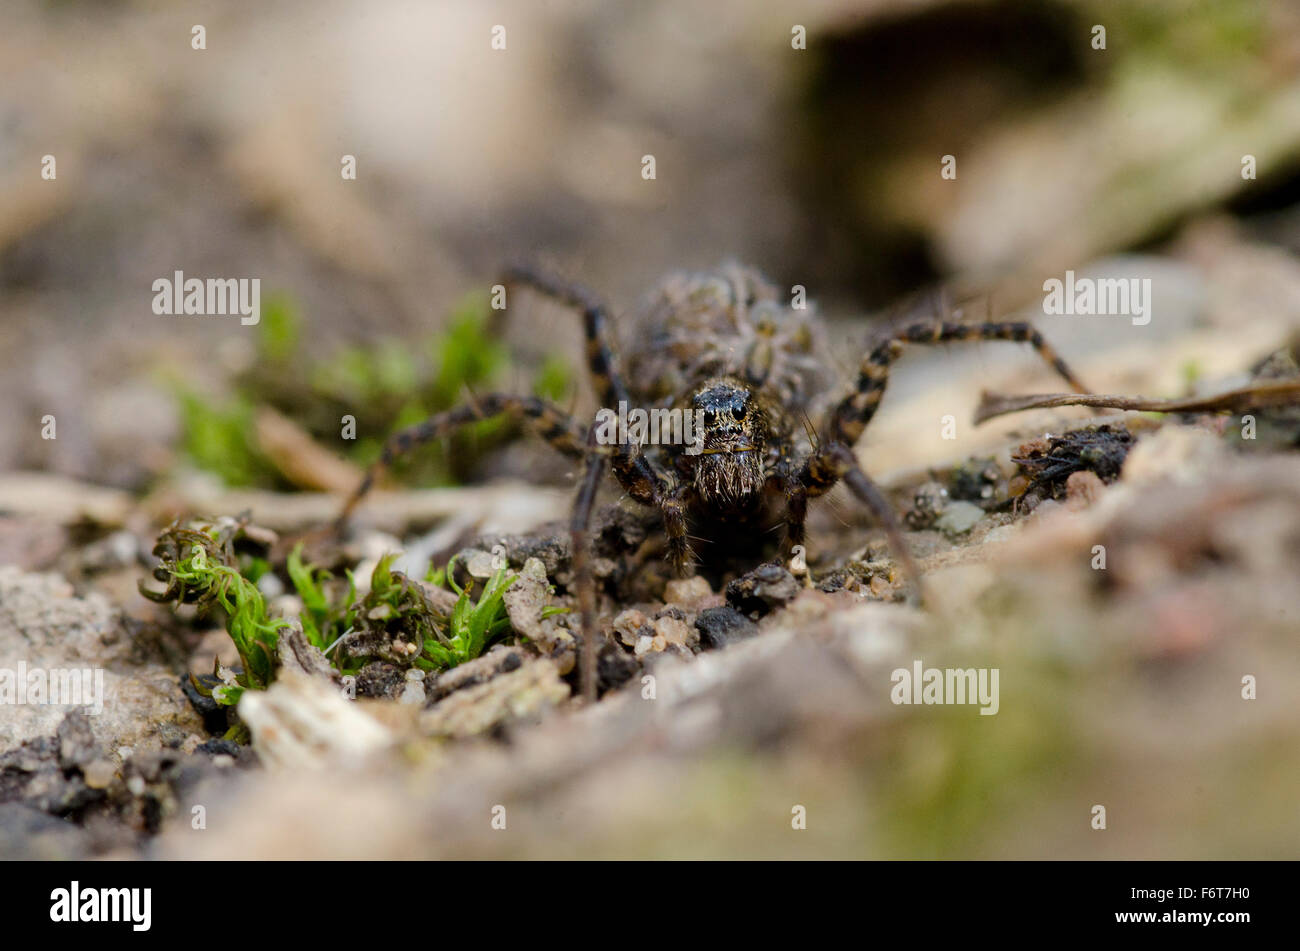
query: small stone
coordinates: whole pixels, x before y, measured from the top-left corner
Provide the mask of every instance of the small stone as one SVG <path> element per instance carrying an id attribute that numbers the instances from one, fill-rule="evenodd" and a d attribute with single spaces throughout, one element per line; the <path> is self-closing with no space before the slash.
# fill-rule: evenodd
<path id="1" fill-rule="evenodd" d="M 390 746 L 395 736 L 391 729 L 365 713 L 360 706 L 345 699 L 334 684 L 290 670 L 282 670 L 268 690 L 248 690 L 240 697 L 237 713 L 250 730 L 255 751 L 270 766 L 294 768 L 318 768 L 330 763 L 357 762 Z"/>
<path id="2" fill-rule="evenodd" d="M 357 674 L 355 686 L 357 697 L 384 698 L 396 698 L 404 685 L 402 669 L 391 663 L 376 661 L 365 665 Z"/>
<path id="3" fill-rule="evenodd" d="M 456 691 L 423 712 L 419 721 L 422 732 L 430 736 L 471 736 L 489 732 L 509 723 L 537 719 L 569 697 L 570 687 L 560 678 L 558 668 L 549 659 L 533 659 L 512 672 L 501 674 L 491 680 Z"/>
<path id="4" fill-rule="evenodd" d="M 524 659 L 522 650 L 517 647 L 498 646 L 479 657 L 426 678 L 426 693 L 431 704 L 455 692 L 490 682 L 499 675 L 512 672 L 522 668 L 529 662 Z"/>
<path id="5" fill-rule="evenodd" d="M 1123 481 L 1132 485 L 1151 485 L 1166 480 L 1180 484 L 1193 484 L 1205 478 L 1206 473 L 1221 462 L 1227 451 L 1219 440 L 1207 431 L 1184 426 L 1166 426 L 1137 443 L 1124 460 L 1121 475 Z"/>
<path id="6" fill-rule="evenodd" d="M 979 520 L 984 517 L 984 511 L 979 506 L 967 501 L 956 501 L 947 506 L 944 512 L 935 523 L 936 528 L 951 536 L 963 534 L 970 531 Z"/>
<path id="7" fill-rule="evenodd" d="M 597 661 L 597 672 L 598 690 L 601 695 L 611 689 L 615 689 L 627 682 L 640 670 L 640 666 L 634 658 L 612 644 L 607 642 L 600 651 Z"/>
<path id="8" fill-rule="evenodd" d="M 905 516 L 908 526 L 914 530 L 921 530 L 931 527 L 941 514 L 948 503 L 948 492 L 941 484 L 931 481 L 919 486 L 914 494 L 912 507 Z"/>
<path id="9" fill-rule="evenodd" d="M 235 741 L 218 738 L 212 738 L 201 744 L 195 751 L 209 754 L 213 756 L 226 756 L 238 759 L 241 753 L 241 747 Z"/>
<path id="10" fill-rule="evenodd" d="M 991 458 L 970 460 L 953 468 L 950 478 L 951 488 L 949 494 L 953 500 L 961 501 L 992 500 L 1001 473 L 995 461 Z"/>
<path id="11" fill-rule="evenodd" d="M 139 541 L 131 531 L 121 530 L 83 548 L 81 555 L 82 569 L 90 572 L 103 571 L 132 566 L 137 562 L 139 550 Z"/>
<path id="12" fill-rule="evenodd" d="M 471 554 L 466 564 L 466 568 L 470 575 L 477 579 L 490 579 L 497 570 L 494 563 L 497 558 L 490 552 L 479 550 Z"/>
<path id="13" fill-rule="evenodd" d="M 872 576 L 867 584 L 868 590 L 872 597 L 882 600 L 887 598 L 893 591 L 893 585 L 891 580 L 882 575 L 877 574 Z"/>
<path id="14" fill-rule="evenodd" d="M 653 621 L 653 627 L 656 633 L 656 639 L 662 639 L 665 643 L 687 647 L 698 642 L 698 635 L 694 627 L 681 618 L 668 614 L 656 617 Z"/>
<path id="15" fill-rule="evenodd" d="M 612 627 L 618 638 L 623 644 L 630 647 L 635 646 L 642 637 L 654 634 L 649 621 L 644 613 L 636 609 L 627 609 L 622 612 L 614 619 Z"/>
<path id="16" fill-rule="evenodd" d="M 713 593 L 707 581 L 698 575 L 690 578 L 669 580 L 665 585 L 664 598 L 666 603 L 690 604 L 702 599 L 710 597 Z"/>
<path id="17" fill-rule="evenodd" d="M 66 704 L 34 703 L 5 705 L 0 711 L 0 750 L 8 750 L 30 740 L 58 736 L 58 752 L 66 770 L 79 768 L 123 746 L 153 751 L 202 731 L 205 723 L 192 708 L 160 645 L 154 639 L 133 637 L 134 624 L 100 592 L 89 592 L 83 597 L 75 596 L 69 583 L 59 575 L 26 573 L 12 565 L 0 565 L 0 663 L 12 666 L 15 659 L 24 659 L 29 671 L 93 671 L 95 696 L 105 702 L 93 716 L 70 713 Z M 91 701 L 89 684 L 82 701 Z M 83 722 L 63 723 L 69 717 Z"/>
<path id="18" fill-rule="evenodd" d="M 83 710 L 77 709 L 68 713 L 58 727 L 57 734 L 59 742 L 59 764 L 65 771 L 77 767 L 84 767 L 99 757 L 99 748 L 91 729 L 88 717 Z"/>
<path id="19" fill-rule="evenodd" d="M 695 624 L 700 633 L 701 646 L 710 649 L 722 648 L 728 644 L 755 636 L 758 632 L 757 626 L 751 621 L 729 605 L 704 610 L 697 616 Z"/>
<path id="20" fill-rule="evenodd" d="M 794 599 L 802 589 L 793 575 L 781 565 L 768 563 L 761 565 L 744 575 L 730 582 L 726 587 L 726 601 L 740 612 L 749 615 L 764 615 Z"/>
<path id="21" fill-rule="evenodd" d="M 1073 508 L 1082 508 L 1094 504 L 1104 492 L 1106 488 L 1105 484 L 1096 473 L 1086 470 L 1073 472 L 1066 481 L 1067 495 L 1067 504 Z"/>
<path id="22" fill-rule="evenodd" d="M 256 586 L 267 600 L 274 600 L 285 593 L 285 587 L 283 583 L 275 573 L 268 571 L 258 578 Z"/>
<path id="23" fill-rule="evenodd" d="M 93 789 L 105 789 L 111 784 L 116 772 L 115 766 L 109 761 L 102 759 L 97 759 L 87 764 L 83 769 L 83 776 L 87 786 Z"/>

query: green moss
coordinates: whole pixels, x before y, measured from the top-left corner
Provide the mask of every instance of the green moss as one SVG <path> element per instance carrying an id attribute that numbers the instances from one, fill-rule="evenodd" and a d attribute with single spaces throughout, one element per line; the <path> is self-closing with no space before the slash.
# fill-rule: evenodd
<path id="1" fill-rule="evenodd" d="M 347 587 L 340 600 L 331 597 L 329 590 L 332 577 L 328 571 L 305 564 L 301 559 L 302 543 L 298 544 L 287 558 L 286 569 L 303 606 L 300 618 L 304 634 L 310 644 L 326 653 L 352 627 L 355 609 L 351 607 L 356 599 L 356 584 L 350 572 L 347 577 Z"/>
<path id="2" fill-rule="evenodd" d="M 231 520 L 223 525 L 196 523 L 186 526 L 175 523 L 162 533 L 153 551 L 160 560 L 153 577 L 168 584 L 164 592 L 153 592 L 140 585 L 141 594 L 159 603 L 194 604 L 202 616 L 218 607 L 226 614 L 226 627 L 242 663 L 231 677 L 217 677 L 204 681 L 193 678 L 198 689 L 224 705 L 235 705 L 245 689 L 264 689 L 272 682 L 280 632 L 289 622 L 270 618 L 263 596 L 255 584 L 239 569 L 234 546 L 244 530 L 242 523 Z M 250 566 L 261 572 L 265 567 L 250 559 Z"/>
<path id="3" fill-rule="evenodd" d="M 301 317 L 292 299 L 286 293 L 277 293 L 269 296 L 261 312 L 261 319 L 258 325 L 259 354 L 263 360 L 279 363 L 288 363 L 299 349 Z"/>
<path id="4" fill-rule="evenodd" d="M 425 639 L 423 652 L 416 664 L 425 669 L 443 669 L 456 666 L 481 655 L 487 646 L 511 628 L 504 604 L 504 594 L 517 577 L 500 568 L 487 581 L 477 602 L 471 598 L 469 589 L 458 588 L 453 577 L 453 566 L 450 562 L 441 575 L 459 596 L 450 616 L 446 635 Z"/>
<path id="5" fill-rule="evenodd" d="M 453 313 L 446 330 L 434 338 L 431 347 L 434 370 L 433 384 L 428 396 L 437 409 L 449 408 L 462 398 L 464 388 L 487 382 L 506 361 L 505 348 L 487 331 L 490 313 L 482 295 L 472 294 L 463 299 Z"/>
<path id="6" fill-rule="evenodd" d="M 204 397 L 188 389 L 178 391 L 182 426 L 182 449 L 190 461 L 199 468 L 217 474 L 229 486 L 274 486 L 280 484 L 275 470 L 256 447 L 253 435 L 253 406 L 247 397 L 240 396 L 224 401 Z"/>
<path id="7" fill-rule="evenodd" d="M 284 568 L 303 606 L 299 618 L 306 641 L 318 648 L 341 674 L 353 674 L 373 658 L 396 660 L 430 670 L 444 670 L 478 657 L 492 642 L 511 631 L 503 595 L 516 578 L 502 569 L 488 579 L 476 600 L 467 589 L 459 588 L 452 577 L 452 564 L 429 575 L 432 581 L 448 584 L 458 597 L 449 614 L 423 587 L 392 568 L 394 553 L 380 558 L 372 572 L 369 591 L 360 600 L 350 572 L 344 584 L 326 571 L 303 561 L 301 543 L 288 555 Z M 241 664 L 231 671 L 215 670 L 212 676 L 191 678 L 197 690 L 227 706 L 235 705 L 245 689 L 266 689 L 276 676 L 279 633 L 291 622 L 271 617 L 255 579 L 271 570 L 264 556 L 237 551 L 237 545 L 247 541 L 244 521 L 230 519 L 214 522 L 175 523 L 162 532 L 153 551 L 159 560 L 152 576 L 167 586 L 161 593 L 139 585 L 143 595 L 156 602 L 195 605 L 201 616 L 217 610 L 224 613 L 225 627 L 239 655 Z M 389 656 L 393 644 L 419 645 L 416 656 Z M 338 650 L 339 643 L 350 636 L 361 652 Z"/>
<path id="8" fill-rule="evenodd" d="M 1061 674 L 1049 665 L 1004 663 L 1001 667 L 1000 711 L 994 716 L 982 716 L 971 706 L 908 707 L 889 741 L 888 784 L 882 788 L 879 836 L 891 851 L 899 856 L 949 858 L 990 853 L 991 842 L 1004 828 L 1005 817 L 1022 813 L 1026 805 L 1056 791 L 1063 771 L 1079 747 L 1058 692 L 1065 689 Z"/>
<path id="9" fill-rule="evenodd" d="M 222 399 L 202 397 L 183 383 L 176 385 L 183 427 L 182 449 L 193 466 L 218 474 L 229 486 L 289 487 L 257 447 L 252 422 L 255 407 L 267 404 L 300 425 L 317 441 L 340 452 L 359 465 L 366 466 L 379 457 L 385 439 L 395 431 L 457 406 L 474 392 L 495 388 L 508 361 L 506 349 L 497 338 L 484 295 L 469 294 L 454 308 L 443 329 L 421 343 L 387 337 L 339 349 L 325 358 L 308 357 L 303 346 L 302 318 L 292 298 L 282 293 L 269 295 L 258 330 L 258 361 L 236 380 L 232 396 Z M 516 434 L 511 420 L 498 418 L 471 424 L 444 441 L 423 447 L 395 467 L 401 481 L 426 485 L 458 484 L 471 478 L 482 456 Z M 547 356 L 531 383 L 533 393 L 558 401 L 571 389 L 572 377 L 566 361 Z M 344 415 L 355 417 L 357 439 L 341 439 L 341 420 Z"/>
<path id="10" fill-rule="evenodd" d="M 533 392 L 537 397 L 557 403 L 562 402 L 569 393 L 572 385 L 572 372 L 568 362 L 557 355 L 551 354 L 544 361 L 534 381 Z"/>

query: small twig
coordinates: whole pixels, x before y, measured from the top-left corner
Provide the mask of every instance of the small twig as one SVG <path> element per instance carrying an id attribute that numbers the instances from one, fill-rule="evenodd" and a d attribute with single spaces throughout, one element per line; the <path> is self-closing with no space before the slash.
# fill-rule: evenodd
<path id="1" fill-rule="evenodd" d="M 1208 397 L 1174 400 L 1162 400 L 1134 397 L 1074 393 L 1021 396 L 1005 396 L 984 392 L 973 421 L 978 424 L 997 416 L 1031 409 L 1060 407 L 1073 405 L 1126 410 L 1170 413 L 1193 412 L 1233 412 L 1277 406 L 1292 405 L 1300 402 L 1300 380 L 1256 384 Z"/>

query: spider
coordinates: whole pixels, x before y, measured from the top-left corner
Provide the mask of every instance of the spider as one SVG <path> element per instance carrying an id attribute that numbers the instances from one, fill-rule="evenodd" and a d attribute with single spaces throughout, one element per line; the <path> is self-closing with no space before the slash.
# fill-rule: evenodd
<path id="1" fill-rule="evenodd" d="M 669 564 L 680 577 L 696 567 L 688 525 L 707 530 L 706 539 L 723 539 L 755 550 L 770 527 L 784 525 L 783 555 L 804 543 L 808 503 L 841 482 L 880 520 L 897 560 L 914 584 L 920 577 L 887 498 L 861 467 L 852 449 L 879 407 L 892 365 L 908 343 L 935 344 L 956 341 L 1005 340 L 1029 343 L 1077 392 L 1088 390 L 1035 329 L 1025 322 L 964 323 L 933 321 L 902 326 L 873 346 L 860 363 L 855 387 L 836 400 L 829 386 L 831 366 L 821 324 L 810 306 L 796 308 L 756 271 L 729 263 L 715 272 L 676 274 L 663 282 L 642 309 L 637 328 L 640 345 L 622 367 L 611 344 L 607 309 L 590 290 L 529 267 L 510 268 L 503 279 L 509 298 L 524 286 L 582 312 L 587 365 L 602 407 L 635 406 L 700 411 L 704 426 L 701 446 L 645 445 L 627 440 L 606 446 L 596 439 L 597 428 L 538 398 L 491 393 L 393 434 L 338 518 L 340 529 L 385 467 L 420 444 L 447 436 L 467 423 L 505 413 L 526 421 L 556 449 L 585 466 L 570 519 L 571 555 L 583 631 L 581 678 L 585 698 L 595 700 L 595 585 L 588 561 L 587 535 L 598 489 L 607 469 L 630 498 L 659 512 L 667 540 Z M 811 414 L 822 416 L 821 426 L 810 425 Z"/>

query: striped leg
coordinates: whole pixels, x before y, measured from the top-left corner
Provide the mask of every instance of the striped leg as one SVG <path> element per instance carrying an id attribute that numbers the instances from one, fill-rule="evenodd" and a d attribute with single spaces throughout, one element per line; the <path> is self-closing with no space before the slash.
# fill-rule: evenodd
<path id="1" fill-rule="evenodd" d="M 935 322 L 910 325 L 875 347 L 861 362 L 856 389 L 831 411 L 825 430 L 831 439 L 851 446 L 855 444 L 875 413 L 886 387 L 890 368 L 908 343 L 934 344 L 961 341 L 1004 340 L 1028 343 L 1078 392 L 1088 392 L 1088 388 L 1082 383 L 1036 329 L 1024 322 L 1011 322 L 972 324 Z"/>
<path id="2" fill-rule="evenodd" d="M 606 456 L 593 451 L 587 455 L 587 468 L 574 504 L 570 522 L 570 543 L 571 561 L 581 620 L 580 684 L 584 698 L 589 704 L 597 700 L 597 646 L 595 581 L 591 571 L 589 545 L 589 530 L 600 481 L 606 464 Z"/>
<path id="3" fill-rule="evenodd" d="M 584 697 L 589 703 L 597 699 L 597 666 L 596 591 L 590 564 L 590 525 L 600 481 L 610 457 L 593 445 L 589 450 L 587 468 L 575 502 L 570 523 L 571 562 L 581 618 L 582 646 L 580 677 Z M 614 472 L 626 492 L 642 503 L 659 507 L 670 544 L 670 561 L 680 575 L 691 562 L 685 514 L 686 486 L 677 487 L 641 453 L 624 452 L 612 456 Z"/>
<path id="4" fill-rule="evenodd" d="M 768 475 L 766 489 L 783 495 L 785 516 L 784 521 L 785 532 L 776 563 L 782 563 L 792 557 L 795 546 L 804 544 L 808 497 L 808 493 L 801 480 L 801 462 L 793 456 L 783 453 Z M 813 453 L 819 447 L 814 442 Z"/>
<path id="5" fill-rule="evenodd" d="M 852 450 L 845 443 L 830 442 L 811 455 L 800 470 L 799 481 L 808 497 L 818 497 L 829 491 L 836 483 L 843 480 L 855 496 L 872 512 L 882 525 L 893 553 L 919 596 L 923 598 L 923 586 L 920 572 L 905 541 L 899 521 L 887 498 L 861 468 Z M 802 538 L 802 512 L 786 514 L 788 519 L 797 516 L 800 522 L 796 530 Z M 790 525 L 788 531 L 792 534 L 796 529 Z"/>
<path id="6" fill-rule="evenodd" d="M 526 266 L 515 266 L 507 270 L 503 279 L 506 284 L 522 284 L 558 301 L 581 311 L 583 316 L 587 360 L 597 395 L 603 405 L 616 410 L 620 401 L 630 402 L 627 386 L 616 363 L 609 341 L 608 321 L 606 309 L 592 292 L 583 287 Z"/>
<path id="7" fill-rule="evenodd" d="M 393 434 L 384 445 L 380 459 L 371 467 L 340 513 L 336 525 L 341 530 L 354 510 L 371 488 L 379 474 L 397 458 L 423 444 L 449 435 L 463 425 L 505 413 L 528 421 L 552 446 L 571 458 L 582 459 L 587 455 L 583 431 L 576 421 L 565 412 L 540 399 L 506 394 L 488 394 L 454 409 L 438 414 L 423 422 Z"/>
<path id="8" fill-rule="evenodd" d="M 525 266 L 509 268 L 504 277 L 505 283 L 523 285 L 581 311 L 583 315 L 588 365 L 597 395 L 604 406 L 616 411 L 620 402 L 631 403 L 627 386 L 618 367 L 610 344 L 606 309 L 592 292 L 581 286 Z M 661 512 L 669 542 L 669 559 L 676 573 L 684 576 L 693 562 L 687 536 L 685 488 L 677 486 L 671 477 L 642 454 L 637 447 L 622 444 L 615 451 L 612 461 L 613 474 L 632 498 Z"/>
<path id="9" fill-rule="evenodd" d="M 623 445 L 613 457 L 612 470 L 621 487 L 637 502 L 657 509 L 661 515 L 669 545 L 668 560 L 675 573 L 682 578 L 688 574 L 694 563 L 688 539 L 687 498 L 691 489 L 688 484 L 680 484 L 639 451 L 639 447 Z"/>

